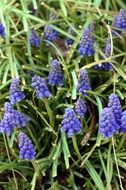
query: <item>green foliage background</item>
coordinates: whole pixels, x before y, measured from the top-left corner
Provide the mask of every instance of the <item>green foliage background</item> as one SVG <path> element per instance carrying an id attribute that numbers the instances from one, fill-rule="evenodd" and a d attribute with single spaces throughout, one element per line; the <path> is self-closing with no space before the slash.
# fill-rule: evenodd
<path id="1" fill-rule="evenodd" d="M 125 33 L 117 39 L 112 39 L 111 30 L 111 25 L 114 15 L 117 14 L 120 8 L 126 9 L 125 0 L 119 0 L 47 0 L 43 1 L 31 0 L 0 0 L 0 18 L 6 29 L 6 35 L 5 40 L 0 39 L 0 119 L 3 117 L 3 106 L 5 101 L 7 101 L 9 93 L 9 87 L 12 78 L 17 77 L 21 79 L 23 89 L 26 95 L 26 99 L 17 105 L 16 105 L 19 110 L 29 115 L 31 119 L 29 123 L 25 128 L 21 129 L 25 131 L 34 144 L 37 152 L 35 161 L 28 161 L 20 160 L 18 156 L 18 142 L 17 137 L 19 130 L 14 131 L 11 137 L 6 137 L 0 134 L 0 189 L 9 190 L 48 190 L 46 189 L 55 190 L 97 190 L 113 190 L 126 189 L 126 176 L 125 172 L 126 166 L 126 134 L 118 134 L 111 138 L 105 139 L 98 134 L 98 121 L 99 115 L 102 109 L 107 103 L 109 95 L 114 92 L 118 94 L 122 103 L 123 109 L 125 109 L 126 93 L 126 47 L 125 43 L 126 37 Z M 65 107 L 74 107 L 76 99 L 79 96 L 76 90 L 78 74 L 81 68 L 87 69 L 89 74 L 92 90 L 85 99 L 88 106 L 88 112 L 83 122 L 83 129 L 81 133 L 71 139 L 60 133 L 61 123 Z M 49 99 L 44 101 L 36 99 L 33 90 L 30 85 L 31 81 L 31 75 L 36 74 L 42 76 L 47 77 L 52 59 L 56 57 L 61 61 L 64 73 L 64 86 L 60 88 L 50 88 L 53 96 Z M 95 31 L 94 35 L 96 39 L 95 48 L 96 52 L 94 58 L 80 59 L 77 49 L 83 30 L 91 20 L 95 23 Z M 48 16 L 51 10 L 60 17 L 53 23 L 53 28 L 59 32 L 62 44 L 58 43 L 50 43 L 50 47 L 46 46 L 43 37 L 44 26 L 50 23 Z M 109 58 L 99 61 L 98 55 L 101 47 L 104 47 L 108 37 L 110 37 L 113 44 L 113 52 Z M 30 31 L 35 28 L 41 39 L 41 46 L 38 48 L 31 47 L 29 40 Z M 93 66 L 107 61 L 111 62 L 114 68 L 111 72 L 94 70 Z M 71 38 L 75 41 L 70 49 L 62 47 L 66 38 Z M 30 14 L 28 9 L 30 5 L 37 9 L 35 15 Z M 71 35 L 67 32 L 70 26 L 76 35 Z M 64 51 L 68 54 L 64 57 Z"/>

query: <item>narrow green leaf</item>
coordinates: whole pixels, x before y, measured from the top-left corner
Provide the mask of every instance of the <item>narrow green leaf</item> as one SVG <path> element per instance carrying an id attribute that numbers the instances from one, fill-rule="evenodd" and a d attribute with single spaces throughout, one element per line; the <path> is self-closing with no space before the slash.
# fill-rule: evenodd
<path id="1" fill-rule="evenodd" d="M 92 165 L 88 160 L 86 163 L 86 168 L 88 172 L 93 180 L 95 184 L 99 190 L 105 190 L 105 189 L 104 185 L 100 177 Z"/>

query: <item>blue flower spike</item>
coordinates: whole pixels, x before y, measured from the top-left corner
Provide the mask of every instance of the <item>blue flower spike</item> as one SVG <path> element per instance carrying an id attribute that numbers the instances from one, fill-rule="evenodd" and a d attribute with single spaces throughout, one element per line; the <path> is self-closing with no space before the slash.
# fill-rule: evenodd
<path id="1" fill-rule="evenodd" d="M 87 95 L 86 91 L 90 91 L 91 89 L 90 83 L 87 71 L 85 69 L 81 69 L 83 70 L 80 70 L 80 75 L 79 76 L 77 90 L 78 88 L 79 93 L 83 95 L 83 96 L 87 96 Z"/>
<path id="2" fill-rule="evenodd" d="M 108 107 L 111 108 L 115 117 L 116 122 L 120 125 L 121 123 L 122 111 L 122 107 L 119 99 L 117 95 L 113 93 L 113 95 L 112 93 L 109 97 L 109 100 Z"/>
<path id="3" fill-rule="evenodd" d="M 37 34 L 35 30 L 32 30 L 32 31 L 30 35 L 30 39 L 29 37 L 31 45 L 36 47 L 40 46 L 41 41 L 39 36 Z"/>
<path id="4" fill-rule="evenodd" d="M 75 113 L 82 118 L 85 116 L 87 109 L 87 107 L 84 100 L 80 98 L 78 98 L 78 99 L 75 106 Z"/>
<path id="5" fill-rule="evenodd" d="M 11 113 L 6 113 L 0 123 L 0 132 L 8 136 L 11 135 L 12 132 L 15 126 L 15 123 L 13 119 L 11 118 L 13 118 L 13 114 Z"/>
<path id="6" fill-rule="evenodd" d="M 113 21 L 112 26 L 118 29 L 124 31 L 122 30 L 126 30 L 126 11 L 124 9 L 120 9 L 119 13 L 116 15 L 114 17 Z"/>
<path id="7" fill-rule="evenodd" d="M 121 119 L 121 125 L 120 130 L 122 133 L 126 133 L 126 110 L 124 111 L 123 111 Z"/>
<path id="8" fill-rule="evenodd" d="M 18 137 L 19 141 L 19 144 L 18 144 L 20 152 L 19 150 L 19 156 L 21 159 L 28 160 L 34 160 L 35 158 L 35 153 L 36 155 L 35 149 L 32 143 L 32 142 L 27 136 L 24 132 L 20 132 L 19 135 L 19 139 Z"/>
<path id="9" fill-rule="evenodd" d="M 52 42 L 59 36 L 57 31 L 53 29 L 51 24 L 47 24 L 46 26 L 45 24 L 44 33 L 44 38 L 49 41 Z M 52 21 L 56 20 L 58 18 L 56 14 L 55 16 L 55 14 L 51 12 L 49 16 L 49 20 Z M 50 44 L 47 43 L 46 45 L 48 46 Z"/>
<path id="10" fill-rule="evenodd" d="M 42 99 L 47 98 L 51 96 L 51 94 L 48 88 L 47 83 L 45 79 L 40 77 L 41 76 L 34 76 L 32 79 L 32 81 L 31 86 L 35 89 L 36 93 L 36 97 L 40 99 Z"/>
<path id="11" fill-rule="evenodd" d="M 85 57 L 94 55 L 94 39 L 93 34 L 94 28 L 92 23 L 90 24 L 89 25 L 85 30 L 84 29 L 83 35 L 81 39 L 81 40 L 78 51 L 79 51 L 80 56 L 83 58 Z"/>
<path id="12" fill-rule="evenodd" d="M 25 98 L 25 96 L 21 89 L 20 84 L 19 86 L 20 80 L 16 78 L 15 78 L 11 80 L 13 81 L 11 82 L 9 94 L 10 94 L 9 99 L 11 104 L 15 104 L 15 103 L 19 102 Z"/>
<path id="13" fill-rule="evenodd" d="M 51 67 L 48 78 L 49 83 L 48 81 L 48 83 L 53 86 L 55 85 L 62 86 L 63 84 L 63 75 L 60 63 L 59 62 L 57 59 L 54 59 L 52 62 Z"/>
<path id="14" fill-rule="evenodd" d="M 0 25 L 0 36 L 4 38 L 5 36 L 5 28 L 3 24 L 1 22 Z"/>
<path id="15" fill-rule="evenodd" d="M 61 131 L 64 132 L 66 132 L 68 136 L 68 137 L 72 137 L 73 136 L 77 133 L 79 133 L 81 131 L 82 125 L 79 120 L 76 114 L 75 115 L 75 111 L 71 108 L 67 108 L 66 107 L 65 112 L 63 116 L 63 119 L 61 123 L 62 125 Z"/>
<path id="16" fill-rule="evenodd" d="M 113 111 L 111 108 L 107 108 L 107 107 L 103 109 L 101 115 L 100 114 L 99 127 L 99 133 L 103 135 L 105 138 L 109 138 L 110 137 L 114 134 L 118 133 L 119 127 L 118 123 L 116 122 Z"/>
<path id="17" fill-rule="evenodd" d="M 24 126 L 29 122 L 30 118 L 24 114 L 14 109 L 13 109 L 12 105 L 8 102 L 5 102 L 4 107 L 5 115 L 9 113 L 10 115 L 11 113 L 11 118 L 13 123 L 14 121 L 14 125 L 18 127 L 23 127 Z"/>

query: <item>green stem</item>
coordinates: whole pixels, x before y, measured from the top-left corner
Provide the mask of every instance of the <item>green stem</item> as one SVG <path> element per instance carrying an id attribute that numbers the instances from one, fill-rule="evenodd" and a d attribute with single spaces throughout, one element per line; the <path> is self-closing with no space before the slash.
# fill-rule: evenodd
<path id="1" fill-rule="evenodd" d="M 81 155 L 79 150 L 78 147 L 76 139 L 76 136 L 73 136 L 72 139 L 73 144 L 74 148 L 75 151 L 78 156 L 79 159 L 81 159 Z"/>
<path id="2" fill-rule="evenodd" d="M 54 127 L 54 117 L 51 109 L 50 108 L 49 104 L 47 99 L 45 99 L 43 100 L 47 111 L 50 123 L 50 124 L 52 127 L 53 129 Z"/>
<path id="3" fill-rule="evenodd" d="M 35 172 L 31 183 L 32 187 L 31 190 L 34 190 L 36 186 L 37 179 L 38 179 L 40 175 L 40 171 L 38 165 L 35 161 L 31 161 L 32 164 L 35 170 Z"/>
<path id="4" fill-rule="evenodd" d="M 11 163 L 11 161 L 8 148 L 6 138 L 4 134 L 3 135 L 4 141 L 7 154 L 10 165 Z M 12 167 L 12 172 L 15 184 L 15 186 L 16 190 L 18 190 L 18 186 L 15 174 L 13 169 Z"/>
<path id="5" fill-rule="evenodd" d="M 122 148 L 123 144 L 124 143 L 126 138 L 126 134 L 123 134 L 119 144 L 117 148 L 117 150 L 121 150 L 119 149 Z"/>
<path id="6" fill-rule="evenodd" d="M 114 143 L 115 145 L 114 141 L 114 137 L 112 135 L 112 143 L 114 156 L 117 170 L 119 180 L 120 184 L 120 186 L 121 190 L 124 190 L 121 179 L 121 177 L 120 173 L 117 159 L 116 154 L 115 146 Z"/>

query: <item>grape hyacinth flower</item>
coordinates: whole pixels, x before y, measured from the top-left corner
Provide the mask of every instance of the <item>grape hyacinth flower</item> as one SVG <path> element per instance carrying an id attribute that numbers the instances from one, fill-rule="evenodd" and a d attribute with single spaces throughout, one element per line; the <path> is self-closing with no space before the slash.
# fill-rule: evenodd
<path id="1" fill-rule="evenodd" d="M 114 17 L 113 21 L 112 26 L 120 30 L 126 30 L 126 11 L 124 9 L 120 9 L 119 13 L 116 15 Z M 119 34 L 121 31 L 119 32 L 118 30 Z"/>
<path id="2" fill-rule="evenodd" d="M 120 126 L 121 122 L 122 112 L 122 107 L 120 103 L 119 99 L 117 95 L 113 93 L 113 95 L 112 93 L 109 97 L 109 100 L 108 107 L 112 109 L 115 119 L 118 125 L 119 124 Z"/>
<path id="3" fill-rule="evenodd" d="M 83 99 L 79 98 L 76 103 L 75 108 L 75 113 L 82 118 L 84 117 L 87 110 L 87 107 Z"/>
<path id="4" fill-rule="evenodd" d="M 110 137 L 114 134 L 118 132 L 119 126 L 115 119 L 113 111 L 111 108 L 107 108 L 107 107 L 103 109 L 101 115 L 100 114 L 99 127 L 99 133 L 101 134 L 106 138 Z"/>
<path id="5" fill-rule="evenodd" d="M 13 118 L 13 114 L 11 113 L 6 113 L 0 123 L 0 132 L 9 136 L 10 135 L 11 135 L 13 128 L 14 130 L 15 124 L 15 123 L 13 119 L 11 118 Z"/>
<path id="6" fill-rule="evenodd" d="M 62 86 L 63 84 L 63 74 L 61 68 L 61 66 L 58 60 L 56 59 L 55 58 L 52 62 L 51 67 L 48 78 L 49 84 L 55 86 L 53 85 L 57 85 Z"/>
<path id="7" fill-rule="evenodd" d="M 24 114 L 14 109 L 13 109 L 12 105 L 8 102 L 5 102 L 4 107 L 5 114 L 8 113 L 10 113 L 12 117 L 13 118 L 11 118 L 14 123 L 17 127 L 21 127 L 26 125 L 26 123 L 28 123 L 30 119 L 29 117 L 28 117 Z"/>
<path id="8" fill-rule="evenodd" d="M 31 34 L 30 35 L 30 39 L 29 37 L 31 45 L 37 47 L 40 45 L 40 38 L 35 31 L 36 30 L 32 30 Z"/>
<path id="9" fill-rule="evenodd" d="M 85 57 L 94 55 L 94 39 L 93 34 L 92 34 L 94 29 L 93 24 L 89 24 L 89 26 L 84 30 L 83 34 L 79 47 L 78 52 L 79 50 L 80 55 L 82 58 Z"/>
<path id="10" fill-rule="evenodd" d="M 68 135 L 68 137 L 72 137 L 73 136 L 77 133 L 81 131 L 81 129 L 82 125 L 77 117 L 77 116 L 72 108 L 67 108 L 66 107 L 65 112 L 63 116 L 63 119 L 61 123 L 62 125 L 61 131 L 64 132 L 66 132 Z"/>
<path id="11" fill-rule="evenodd" d="M 49 25 L 45 25 L 44 32 L 44 38 L 49 41 L 52 42 L 58 37 L 58 32 L 57 31 L 53 29 L 51 24 L 47 24 Z M 52 21 L 53 21 L 58 18 L 56 14 L 55 16 L 55 14 L 51 12 L 49 16 L 49 20 Z M 48 42 L 47 45 L 49 45 Z"/>
<path id="12" fill-rule="evenodd" d="M 1 22 L 0 24 L 0 36 L 3 37 L 5 36 L 5 28 Z"/>
<path id="13" fill-rule="evenodd" d="M 45 79 L 40 77 L 41 76 L 35 76 L 32 78 L 32 82 L 31 85 L 36 91 L 36 97 L 41 99 L 50 97 L 51 95 L 50 91 L 49 90 Z"/>
<path id="14" fill-rule="evenodd" d="M 16 78 L 14 78 L 11 83 L 10 88 L 9 95 L 10 93 L 9 99 L 11 104 L 15 104 L 15 103 L 19 102 L 25 98 L 25 96 L 23 92 L 22 93 L 21 88 L 19 84 L 20 82 L 20 80 Z"/>
<path id="15" fill-rule="evenodd" d="M 81 69 L 83 70 L 80 70 L 80 75 L 78 81 L 77 90 L 78 88 L 79 93 L 85 96 L 87 95 L 86 92 L 87 91 L 91 90 L 90 82 L 89 79 L 87 71 L 85 69 Z"/>
<path id="16" fill-rule="evenodd" d="M 121 119 L 121 123 L 120 130 L 122 133 L 126 133 L 126 110 L 124 111 L 123 111 Z"/>
<path id="17" fill-rule="evenodd" d="M 101 70 L 110 71 L 114 68 L 112 66 L 109 62 L 105 62 L 100 65 L 95 65 L 94 68 L 98 70 Z M 105 51 L 102 53 L 105 53 L 105 57 L 107 58 L 110 57 L 111 53 L 111 44 L 109 40 L 106 44 Z M 100 56 L 100 59 L 104 59 L 104 57 L 102 56 Z"/>
<path id="18" fill-rule="evenodd" d="M 20 132 L 19 135 L 19 139 L 18 137 L 19 141 L 19 145 L 18 145 L 20 150 L 19 155 L 21 159 L 28 160 L 33 160 L 35 159 L 35 155 L 36 153 L 33 145 L 32 142 L 27 136 L 24 132 Z"/>
<path id="19" fill-rule="evenodd" d="M 70 38 L 67 38 L 66 43 L 67 41 L 68 46 L 71 46 L 74 42 L 74 40 Z M 75 35 L 75 32 L 71 29 L 73 28 L 69 28 L 68 31 L 69 34 L 71 35 Z M 74 27 L 74 26 L 73 25 L 73 27 Z"/>

